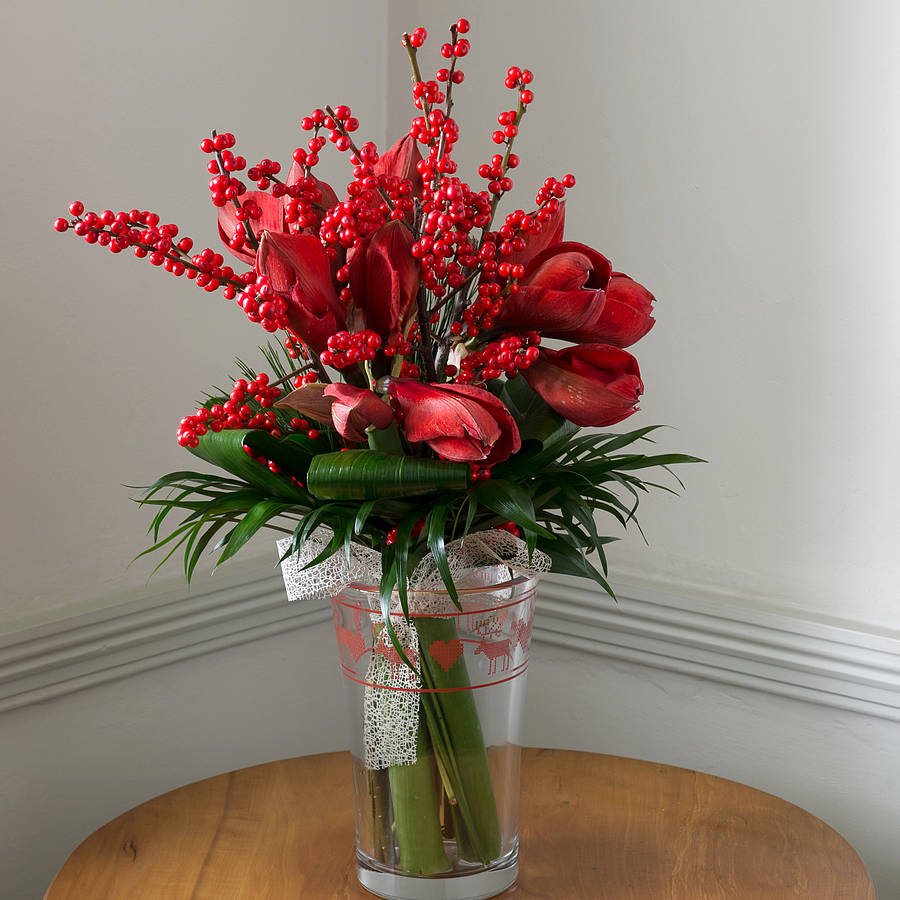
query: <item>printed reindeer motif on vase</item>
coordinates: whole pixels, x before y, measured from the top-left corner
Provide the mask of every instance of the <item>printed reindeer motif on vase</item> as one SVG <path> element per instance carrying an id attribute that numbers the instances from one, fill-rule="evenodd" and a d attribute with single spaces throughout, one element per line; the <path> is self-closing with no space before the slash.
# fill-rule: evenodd
<path id="1" fill-rule="evenodd" d="M 476 621 L 475 628 L 481 639 L 474 651 L 475 655 L 483 654 L 489 662 L 487 675 L 492 676 L 497 674 L 497 662 L 501 660 L 501 671 L 505 672 L 509 669 L 512 652 L 512 642 L 510 637 L 500 638 L 503 631 L 503 622 L 507 616 L 497 616 L 484 617 Z"/>

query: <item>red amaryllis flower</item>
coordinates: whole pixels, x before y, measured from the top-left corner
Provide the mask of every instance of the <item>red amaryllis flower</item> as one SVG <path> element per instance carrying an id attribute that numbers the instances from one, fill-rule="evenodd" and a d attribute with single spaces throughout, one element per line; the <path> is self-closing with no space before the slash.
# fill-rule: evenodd
<path id="1" fill-rule="evenodd" d="M 411 251 L 413 236 L 410 230 L 402 221 L 391 221 L 377 230 L 355 249 L 350 260 L 350 287 L 356 307 L 362 311 L 366 327 L 378 333 L 386 346 L 394 344 L 402 337 L 414 308 L 414 304 L 419 285 L 419 270 Z"/>
<path id="2" fill-rule="evenodd" d="M 384 400 L 372 391 L 345 384 L 331 384 L 324 389 L 325 398 L 332 398 L 331 415 L 334 426 L 339 433 L 348 440 L 361 442 L 366 440 L 365 429 L 371 425 L 380 430 L 389 427 L 393 421 L 393 412 Z"/>
<path id="3" fill-rule="evenodd" d="M 538 331 L 545 336 L 574 340 L 579 329 L 599 320 L 602 316 L 605 299 L 604 291 L 610 279 L 611 265 L 603 255 L 583 244 L 572 242 L 556 243 L 542 251 L 528 264 L 518 292 L 509 295 L 495 323 L 499 329 L 522 331 Z"/>
<path id="4" fill-rule="evenodd" d="M 556 413 L 580 426 L 609 426 L 626 418 L 634 412 L 643 387 L 636 359 L 625 350 L 604 344 L 584 344 L 557 351 L 542 348 L 538 360 L 522 373 L 527 382 Z"/>
<path id="5" fill-rule="evenodd" d="M 345 313 L 333 286 L 330 261 L 318 238 L 311 235 L 263 232 L 256 260 L 258 273 L 267 277 L 273 289 L 288 302 L 288 321 L 293 332 L 318 354 L 327 347 L 327 337 L 345 328 Z"/>
<path id="6" fill-rule="evenodd" d="M 346 384 L 324 384 L 317 382 L 303 385 L 277 401 L 275 407 L 293 410 L 318 422 L 332 425 L 341 435 L 349 440 L 361 442 L 366 440 L 365 430 L 370 425 L 380 429 L 389 427 L 393 421 L 393 412 L 383 399 L 372 391 Z"/>
<path id="7" fill-rule="evenodd" d="M 426 384 L 406 379 L 392 379 L 388 388 L 391 399 L 403 416 L 402 426 L 408 440 L 413 442 L 424 441 L 444 459 L 458 462 L 479 463 L 488 466 L 504 461 L 520 449 L 521 443 L 517 425 L 504 404 L 487 391 L 473 386 L 453 384 Z"/>
<path id="8" fill-rule="evenodd" d="M 651 293 L 623 273 L 613 273 L 608 259 L 588 246 L 574 242 L 564 242 L 546 248 L 528 264 L 517 294 L 510 295 L 496 323 L 499 328 L 538 331 L 547 337 L 554 337 L 578 343 L 604 343 L 619 347 L 630 346 L 646 334 L 655 324 L 651 312 L 654 299 Z"/>

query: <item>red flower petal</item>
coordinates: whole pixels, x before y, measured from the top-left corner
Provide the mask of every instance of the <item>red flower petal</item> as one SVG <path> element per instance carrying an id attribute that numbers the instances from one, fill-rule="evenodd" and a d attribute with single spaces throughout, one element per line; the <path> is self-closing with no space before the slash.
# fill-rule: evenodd
<path id="1" fill-rule="evenodd" d="M 372 329 L 382 337 L 386 345 L 395 342 L 405 331 L 414 309 L 414 303 L 419 284 L 419 268 L 411 253 L 413 236 L 410 230 L 402 221 L 391 221 L 380 228 L 355 249 L 350 259 L 350 286 L 355 306 L 362 311 L 366 327 Z"/>
<path id="2" fill-rule="evenodd" d="M 334 426 L 339 433 L 349 440 L 362 442 L 366 440 L 365 429 L 370 426 L 380 429 L 389 427 L 393 421 L 393 414 L 389 406 L 374 392 L 346 384 L 330 384 L 324 390 L 325 398 L 334 398 L 331 412 Z"/>
<path id="3" fill-rule="evenodd" d="M 569 291 L 553 290 L 526 284 L 517 292 L 508 296 L 501 312 L 495 321 L 499 329 L 521 331 L 537 331 L 546 337 L 567 338 L 573 333 L 599 316 L 606 300 L 602 290 L 575 290 Z"/>
<path id="4" fill-rule="evenodd" d="M 536 256 L 528 263 L 522 283 L 559 290 L 597 289 L 602 290 L 607 287 L 612 271 L 611 263 L 607 258 L 589 246 L 576 242 L 562 242 L 551 245 Z"/>
<path id="5" fill-rule="evenodd" d="M 345 327 L 345 313 L 333 286 L 330 261 L 318 238 L 304 234 L 279 234 L 264 231 L 257 256 L 257 271 L 268 278 L 273 289 L 288 301 L 288 320 L 296 335 L 318 352 L 324 349 L 329 336 Z"/>
<path id="6" fill-rule="evenodd" d="M 581 342 L 602 342 L 619 347 L 626 347 L 633 344 L 649 332 L 655 322 L 651 313 L 654 297 L 646 288 L 622 273 L 613 273 L 605 293 L 605 303 L 598 317 L 588 320 L 569 335 L 570 340 Z"/>
<path id="7" fill-rule="evenodd" d="M 636 359 L 625 350 L 602 344 L 584 344 L 557 351 L 542 349 L 539 359 L 523 373 L 528 384 L 560 415 L 581 426 L 607 426 L 620 421 L 635 412 L 638 399 L 644 389 Z"/>
<path id="8" fill-rule="evenodd" d="M 276 401 L 274 406 L 278 408 L 290 409 L 323 424 L 332 424 L 332 407 L 334 402 L 333 398 L 324 395 L 326 384 L 315 382 L 303 385 Z"/>
<path id="9" fill-rule="evenodd" d="M 249 191 L 240 198 L 242 206 L 251 200 L 262 209 L 262 218 L 249 220 L 252 231 L 258 239 L 262 231 L 281 232 L 285 231 L 282 201 L 265 192 Z M 239 222 L 236 216 L 236 207 L 229 201 L 225 206 L 218 208 L 218 224 L 220 237 L 226 247 L 235 234 Z M 255 260 L 256 253 L 250 244 L 246 243 L 243 250 L 237 251 L 228 246 L 229 251 L 237 258 L 252 264 Z"/>

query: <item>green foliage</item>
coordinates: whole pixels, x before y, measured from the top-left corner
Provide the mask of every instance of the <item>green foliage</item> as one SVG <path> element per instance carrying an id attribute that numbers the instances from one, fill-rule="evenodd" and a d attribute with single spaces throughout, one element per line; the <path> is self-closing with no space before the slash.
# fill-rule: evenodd
<path id="1" fill-rule="evenodd" d="M 653 425 L 622 434 L 586 433 L 558 416 L 520 379 L 493 386 L 518 423 L 523 447 L 514 457 L 493 468 L 491 480 L 469 484 L 469 466 L 382 449 L 332 450 L 339 444 L 332 432 L 315 441 L 300 433 L 278 438 L 262 430 L 226 431 L 205 434 L 193 453 L 233 477 L 182 471 L 170 474 L 144 490 L 140 504 L 158 507 L 149 529 L 154 544 L 144 553 L 163 551 L 165 560 L 182 547 L 185 573 L 189 581 L 204 551 L 212 544 L 221 562 L 231 557 L 263 527 L 291 536 L 288 555 L 299 551 L 318 526 L 327 525 L 334 537 L 310 566 L 341 550 L 349 556 L 353 541 L 382 551 L 381 605 L 387 609 L 395 589 L 406 612 L 408 575 L 423 556 L 431 553 L 451 596 L 456 600 L 445 544 L 463 535 L 513 522 L 520 528 L 530 553 L 538 549 L 550 555 L 553 571 L 590 578 L 611 594 L 604 545 L 618 538 L 604 534 L 597 521 L 612 521 L 618 528 L 639 527 L 636 516 L 641 497 L 653 488 L 674 489 L 642 478 L 644 470 L 657 470 L 702 460 L 684 454 L 635 452 L 641 443 L 652 442 Z M 184 515 L 166 535 L 160 536 L 173 511 Z M 253 457 L 275 461 L 282 472 L 276 475 Z M 392 450 L 403 449 L 396 434 L 389 442 Z M 386 545 L 385 537 L 392 528 L 397 532 L 392 545 Z"/>

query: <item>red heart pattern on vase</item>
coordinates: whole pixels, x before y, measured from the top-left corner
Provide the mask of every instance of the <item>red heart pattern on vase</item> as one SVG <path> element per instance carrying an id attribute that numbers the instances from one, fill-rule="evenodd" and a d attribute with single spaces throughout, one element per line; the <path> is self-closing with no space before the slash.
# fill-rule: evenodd
<path id="1" fill-rule="evenodd" d="M 523 650 L 527 650 L 528 645 L 530 641 L 533 626 L 533 622 L 528 619 L 524 618 L 514 622 L 512 626 L 514 637 Z"/>
<path id="2" fill-rule="evenodd" d="M 450 670 L 463 653 L 463 642 L 460 640 L 445 641 L 441 640 L 435 640 L 430 644 L 429 651 L 432 658 L 446 673 Z"/>

